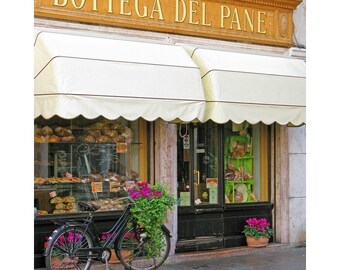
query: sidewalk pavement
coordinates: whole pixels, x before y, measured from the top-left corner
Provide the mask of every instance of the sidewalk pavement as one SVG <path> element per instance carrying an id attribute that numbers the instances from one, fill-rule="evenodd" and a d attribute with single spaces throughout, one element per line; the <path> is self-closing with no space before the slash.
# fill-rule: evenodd
<path id="1" fill-rule="evenodd" d="M 227 249 L 223 249 L 219 251 L 202 252 L 198 252 L 199 254 L 185 258 L 179 258 L 186 255 L 174 255 L 165 266 L 160 268 L 160 270 L 168 270 L 172 269 L 181 270 L 243 270 L 306 270 L 306 247 L 291 247 L 287 245 L 277 245 L 273 244 L 265 248 L 250 248 L 246 247 Z"/>
<path id="2" fill-rule="evenodd" d="M 285 270 L 289 269 L 294 270 L 306 270 L 306 247 L 293 247 L 289 245 L 281 244 L 270 244 L 264 248 L 251 248 L 247 247 L 229 248 L 206 251 L 200 251 L 181 253 L 170 256 L 164 265 L 157 269 L 160 270 L 192 270 Z M 109 266 L 110 270 L 124 270 L 124 267 L 120 264 L 110 264 Z M 101 264 L 99 265 L 93 265 L 90 270 L 105 270 L 105 265 Z M 34 269 L 37 270 L 42 270 L 46 268 Z"/>

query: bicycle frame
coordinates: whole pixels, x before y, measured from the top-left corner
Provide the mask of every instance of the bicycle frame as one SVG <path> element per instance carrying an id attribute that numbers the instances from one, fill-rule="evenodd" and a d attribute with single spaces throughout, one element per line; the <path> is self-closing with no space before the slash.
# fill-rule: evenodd
<path id="1" fill-rule="evenodd" d="M 91 219 L 91 228 L 86 228 L 86 230 L 90 229 L 92 235 L 94 236 L 95 243 L 97 247 L 93 248 L 91 248 L 91 250 L 104 250 L 111 249 L 111 247 L 113 247 L 115 242 L 123 231 L 126 226 L 131 219 L 132 219 L 130 215 L 130 205 L 127 205 L 123 213 L 113 227 L 108 231 L 102 232 L 102 234 L 110 234 L 110 236 L 106 239 L 102 245 L 100 243 L 100 237 L 93 223 L 92 218 Z M 83 249 L 78 250 L 80 251 L 87 251 L 90 249 Z"/>
<path id="2" fill-rule="evenodd" d="M 63 223 L 61 227 L 55 231 L 64 230 L 71 227 L 82 227 L 85 231 L 85 232 L 89 233 L 94 243 L 94 247 L 90 248 L 81 248 L 77 251 L 79 252 L 78 257 L 84 257 L 80 254 L 85 254 L 89 251 L 95 252 L 91 255 L 88 254 L 83 256 L 98 257 L 100 260 L 100 255 L 106 250 L 110 252 L 113 247 L 115 242 L 126 227 L 126 226 L 132 219 L 130 212 L 131 205 L 129 203 L 125 209 L 123 213 L 118 220 L 109 231 L 103 232 L 101 234 L 111 234 L 102 244 L 101 242 L 99 233 L 96 228 L 93 220 L 93 216 L 91 212 L 89 212 L 89 216 L 83 221 L 85 222 L 80 222 L 76 220 L 70 220 Z M 56 222 L 56 224 L 60 224 L 60 222 Z"/>

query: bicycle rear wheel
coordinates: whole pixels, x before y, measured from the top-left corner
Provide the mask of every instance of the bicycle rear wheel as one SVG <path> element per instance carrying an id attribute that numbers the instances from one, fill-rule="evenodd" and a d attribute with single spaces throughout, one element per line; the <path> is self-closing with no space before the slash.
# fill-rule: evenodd
<path id="1" fill-rule="evenodd" d="M 76 269 L 89 270 L 92 264 L 92 260 L 88 256 L 93 253 L 91 251 L 79 253 L 80 248 L 93 248 L 93 242 L 92 238 L 83 228 L 74 226 L 69 227 L 62 227 L 55 232 L 49 241 L 46 251 L 45 263 L 48 270 L 65 269 L 69 270 Z"/>
<path id="2" fill-rule="evenodd" d="M 162 236 L 163 246 L 158 255 L 149 259 L 146 255 L 146 251 L 148 243 L 148 238 L 143 228 L 131 228 L 126 230 L 119 238 L 117 242 L 116 248 L 116 252 L 119 259 L 126 269 L 137 270 L 150 270 L 159 268 L 163 264 L 167 258 L 169 254 L 170 250 L 170 237 L 163 227 L 162 230 Z"/>

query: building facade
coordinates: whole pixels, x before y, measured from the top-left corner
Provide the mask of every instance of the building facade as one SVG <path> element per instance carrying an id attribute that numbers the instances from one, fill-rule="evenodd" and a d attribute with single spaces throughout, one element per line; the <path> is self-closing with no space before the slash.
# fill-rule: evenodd
<path id="1" fill-rule="evenodd" d="M 297 1 L 213 1 L 136 1 L 92 1 L 43 0 L 35 2 L 35 142 L 34 146 L 35 204 L 38 214 L 35 220 L 35 267 L 42 267 L 44 242 L 55 226 L 52 221 L 84 217 L 88 213 L 67 202 L 52 203 L 52 199 L 80 201 L 90 201 L 99 205 L 95 217 L 101 229 L 105 230 L 119 217 L 122 207 L 117 201 L 128 185 L 137 180 L 166 183 L 180 202 L 175 210 L 168 214 L 168 227 L 172 235 L 172 255 L 178 252 L 240 246 L 245 245 L 245 238 L 241 233 L 245 220 L 250 217 L 266 217 L 272 224 L 275 233 L 272 242 L 297 244 L 305 243 L 306 159 L 305 92 L 305 2 Z"/>

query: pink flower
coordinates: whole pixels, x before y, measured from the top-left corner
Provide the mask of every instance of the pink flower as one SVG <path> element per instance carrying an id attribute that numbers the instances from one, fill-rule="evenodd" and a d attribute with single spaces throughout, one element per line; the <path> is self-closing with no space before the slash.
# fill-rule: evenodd
<path id="1" fill-rule="evenodd" d="M 108 234 L 102 234 L 101 236 L 101 240 L 103 240 L 103 241 L 110 237 L 110 236 L 109 232 Z"/>
<path id="2" fill-rule="evenodd" d="M 258 230 L 264 232 L 265 230 L 264 226 L 258 225 L 257 228 Z"/>
<path id="3" fill-rule="evenodd" d="M 138 199 L 140 196 L 141 198 L 141 196 L 140 192 L 136 191 L 134 191 L 130 193 L 130 197 L 133 199 Z"/>
<path id="4" fill-rule="evenodd" d="M 79 242 L 82 238 L 82 235 L 80 233 L 76 233 L 70 232 L 69 233 L 67 237 L 67 242 L 71 243 L 75 243 Z"/>
<path id="5" fill-rule="evenodd" d="M 162 196 L 162 192 L 158 190 L 155 190 L 153 193 L 154 196 L 157 197 L 161 197 Z"/>
<path id="6" fill-rule="evenodd" d="M 145 187 L 145 188 L 141 190 L 142 197 L 143 196 L 146 198 L 150 198 L 152 194 L 151 192 L 151 188 L 149 187 Z"/>
<path id="7" fill-rule="evenodd" d="M 148 188 L 148 183 L 144 181 L 143 183 L 143 181 L 139 181 L 138 183 L 137 181 L 137 184 L 141 189 Z"/>
<path id="8" fill-rule="evenodd" d="M 251 218 L 251 219 L 246 220 L 246 222 L 250 227 L 254 227 L 257 226 L 258 222 L 259 221 L 255 218 Z"/>
<path id="9" fill-rule="evenodd" d="M 251 219 L 246 220 L 246 222 L 249 226 L 258 230 L 259 231 L 263 232 L 267 229 L 266 228 L 270 226 L 270 223 L 264 218 L 259 219 L 255 218 L 251 218 Z"/>

